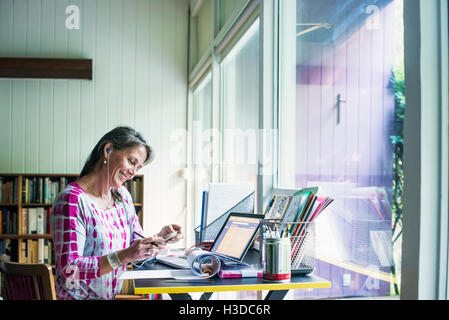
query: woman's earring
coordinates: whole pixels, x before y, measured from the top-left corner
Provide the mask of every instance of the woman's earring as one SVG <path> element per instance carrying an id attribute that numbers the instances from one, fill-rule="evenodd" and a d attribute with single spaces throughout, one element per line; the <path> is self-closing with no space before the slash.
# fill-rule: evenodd
<path id="1" fill-rule="evenodd" d="M 107 160 L 105 159 L 103 163 L 104 163 L 105 166 L 107 164 Z"/>

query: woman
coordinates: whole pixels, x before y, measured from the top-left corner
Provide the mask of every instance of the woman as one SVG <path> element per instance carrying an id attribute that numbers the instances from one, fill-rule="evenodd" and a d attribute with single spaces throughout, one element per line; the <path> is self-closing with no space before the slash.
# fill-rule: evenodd
<path id="1" fill-rule="evenodd" d="M 175 242 L 183 237 L 180 226 L 175 224 L 166 226 L 155 236 L 142 239 L 142 229 L 139 223 L 129 191 L 122 185 L 126 181 L 132 179 L 140 168 L 153 160 L 153 151 L 140 134 L 130 127 L 117 127 L 104 135 L 92 151 L 84 166 L 78 180 L 69 184 L 58 196 L 54 204 L 51 216 L 52 234 L 56 259 L 56 291 L 58 299 L 113 299 L 116 294 L 120 292 L 123 283 L 119 278 L 128 263 L 154 257 L 165 244 L 164 237 L 175 231 L 179 234 L 168 242 Z"/>

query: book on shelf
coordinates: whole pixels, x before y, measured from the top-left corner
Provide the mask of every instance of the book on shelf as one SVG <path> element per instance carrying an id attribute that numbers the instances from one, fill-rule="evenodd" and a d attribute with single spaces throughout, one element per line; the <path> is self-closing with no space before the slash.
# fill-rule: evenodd
<path id="1" fill-rule="evenodd" d="M 22 184 L 22 201 L 26 203 L 36 203 L 49 204 L 53 202 L 60 191 L 66 186 L 69 181 L 70 180 L 66 177 L 53 178 L 49 177 L 24 177 Z"/>
<path id="2" fill-rule="evenodd" d="M 37 208 L 28 208 L 28 233 L 31 234 L 37 234 Z"/>
<path id="3" fill-rule="evenodd" d="M 51 240 L 41 238 L 36 240 L 31 239 L 25 240 L 27 241 L 22 241 L 20 255 L 21 253 L 21 259 L 22 263 L 40 263 L 55 264 L 52 244 Z"/>
<path id="4" fill-rule="evenodd" d="M 18 234 L 18 217 L 17 210 L 14 208 L 0 208 L 0 234 Z"/>
<path id="5" fill-rule="evenodd" d="M 125 186 L 128 190 L 132 198 L 134 203 L 142 203 L 142 199 L 143 183 L 142 179 L 138 178 L 134 178 L 133 180 L 128 180 L 130 181 L 125 182 Z"/>
<path id="6" fill-rule="evenodd" d="M 4 203 L 9 204 L 18 202 L 18 196 L 17 192 L 18 180 L 17 178 L 12 178 L 0 177 L 0 203 Z"/>
<path id="7" fill-rule="evenodd" d="M 28 234 L 28 212 L 27 208 L 22 208 L 21 219 L 22 219 L 21 224 L 22 229 L 21 232 L 23 234 Z"/>
<path id="8" fill-rule="evenodd" d="M 21 229 L 22 234 L 50 234 L 50 225 L 49 221 L 52 207 L 44 208 L 46 207 L 32 207 L 30 208 L 22 208 L 22 231 Z"/>
<path id="9" fill-rule="evenodd" d="M 44 234 L 45 232 L 45 212 L 43 207 L 37 207 L 36 210 L 37 219 L 36 220 L 36 230 L 37 234 Z"/>
<path id="10" fill-rule="evenodd" d="M 8 260 L 16 262 L 47 262 L 54 265 L 54 257 L 51 238 L 47 235 L 51 234 L 50 214 L 52 209 L 52 205 L 60 191 L 69 183 L 77 179 L 78 175 L 32 174 L 6 174 L 0 175 L 0 236 L 0 254 L 7 256 Z M 143 176 L 139 175 L 126 185 L 135 203 L 141 204 L 143 200 Z M 136 211 L 140 222 L 143 226 L 142 206 L 136 205 Z"/>

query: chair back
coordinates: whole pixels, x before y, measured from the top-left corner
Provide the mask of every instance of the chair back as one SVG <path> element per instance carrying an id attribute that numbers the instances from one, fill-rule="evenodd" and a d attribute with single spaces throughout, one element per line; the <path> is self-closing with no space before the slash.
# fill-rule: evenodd
<path id="1" fill-rule="evenodd" d="M 5 299 L 10 300 L 56 300 L 56 295 L 55 291 L 54 278 L 51 266 L 47 264 L 29 264 L 10 262 L 0 257 L 1 267 L 1 271 L 4 275 L 6 288 L 5 292 L 6 294 Z"/>

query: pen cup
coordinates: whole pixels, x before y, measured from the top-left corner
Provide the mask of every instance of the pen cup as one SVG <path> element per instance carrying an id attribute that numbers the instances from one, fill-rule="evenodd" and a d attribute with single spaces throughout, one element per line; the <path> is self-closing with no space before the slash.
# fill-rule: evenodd
<path id="1" fill-rule="evenodd" d="M 291 245 L 289 237 L 277 238 L 278 237 L 270 238 L 265 238 L 265 236 L 263 240 L 262 251 L 263 279 L 273 281 L 283 281 L 291 279 Z"/>

